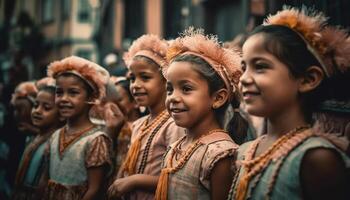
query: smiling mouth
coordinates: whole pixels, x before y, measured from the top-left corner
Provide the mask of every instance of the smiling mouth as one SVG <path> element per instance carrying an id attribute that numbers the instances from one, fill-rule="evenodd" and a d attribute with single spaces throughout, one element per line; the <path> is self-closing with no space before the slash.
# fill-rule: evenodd
<path id="1" fill-rule="evenodd" d="M 36 116 L 31 117 L 34 119 L 32 120 L 41 121 L 42 119 L 42 117 Z"/>
<path id="2" fill-rule="evenodd" d="M 171 107 L 170 112 L 176 114 L 181 113 L 187 111 L 185 109 L 173 108 L 172 109 Z"/>
<path id="3" fill-rule="evenodd" d="M 144 96 L 148 94 L 146 93 L 134 93 L 133 96 L 135 97 Z"/>

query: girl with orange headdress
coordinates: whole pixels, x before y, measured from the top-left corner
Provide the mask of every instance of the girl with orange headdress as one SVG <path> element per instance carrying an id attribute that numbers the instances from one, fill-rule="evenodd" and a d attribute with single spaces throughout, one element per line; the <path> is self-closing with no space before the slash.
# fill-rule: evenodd
<path id="1" fill-rule="evenodd" d="M 154 192 L 156 188 L 159 174 L 160 174 L 162 158 L 168 146 L 184 134 L 183 130 L 175 125 L 165 108 L 165 99 L 166 95 L 165 84 L 165 80 L 161 72 L 161 68 L 166 66 L 165 54 L 168 46 L 167 42 L 154 35 L 143 35 L 132 44 L 124 58 L 129 68 L 130 88 L 132 95 L 139 106 L 143 106 L 148 108 L 150 114 L 135 121 L 132 126 L 132 131 L 131 144 L 126 157 L 119 171 L 118 179 L 116 179 L 110 187 L 108 193 L 111 198 L 118 197 L 122 197 L 132 199 L 154 199 Z"/>
<path id="2" fill-rule="evenodd" d="M 31 114 L 32 123 L 41 130 L 28 144 L 25 149 L 17 174 L 15 182 L 15 188 L 12 199 L 25 199 L 29 200 L 40 199 L 47 184 L 47 162 L 45 162 L 45 148 L 47 145 L 49 138 L 52 134 L 62 123 L 60 123 L 58 109 L 55 103 L 55 85 L 50 85 L 49 82 L 43 82 L 42 80 L 36 97 L 34 100 L 34 105 Z M 45 78 L 53 83 L 54 79 Z"/>
<path id="3" fill-rule="evenodd" d="M 347 88 L 349 84 L 350 48 L 350 40 L 346 31 L 327 25 L 325 17 L 321 14 L 303 9 L 286 8 L 272 16 L 268 17 L 264 24 L 256 28 L 249 36 L 243 46 L 242 68 L 244 72 L 240 80 L 240 87 L 247 110 L 250 114 L 266 118 L 267 124 L 267 133 L 254 141 L 244 144 L 239 148 L 238 157 L 238 172 L 233 182 L 232 188 L 229 199 L 241 200 L 246 199 L 349 199 L 347 170 L 350 166 L 350 160 L 344 153 L 344 147 L 339 140 L 333 140 L 330 136 L 312 128 L 313 124 L 312 114 L 321 109 L 323 104 L 329 100 L 349 100 L 349 93 Z"/>
<path id="4" fill-rule="evenodd" d="M 223 48 L 214 36 L 205 36 L 201 30 L 194 31 L 191 27 L 179 38 L 172 42 L 167 53 L 167 58 L 170 64 L 164 71 L 167 82 L 167 98 L 166 103 L 167 109 L 177 125 L 186 129 L 187 134 L 172 145 L 170 149 L 165 156 L 161 175 L 157 187 L 156 200 L 177 199 L 226 199 L 229 191 L 230 185 L 234 172 L 231 168 L 238 146 L 223 128 L 223 115 L 230 102 L 235 109 L 239 107 L 238 81 L 241 74 L 239 54 L 235 51 Z"/>
<path id="5" fill-rule="evenodd" d="M 55 62 L 51 63 L 48 68 L 48 75 L 56 79 L 56 92 L 55 101 L 61 116 L 66 119 L 66 124 L 61 128 L 54 132 L 50 139 L 49 148 L 49 178 L 47 191 L 43 199 L 76 200 L 101 199 L 105 191 L 107 176 L 112 167 L 111 156 L 111 147 L 112 143 L 109 137 L 104 131 L 104 127 L 92 123 L 90 117 L 90 111 L 93 106 L 100 106 L 102 101 L 106 96 L 106 86 L 109 80 L 109 73 L 103 68 L 95 63 L 79 57 L 71 56 Z"/>

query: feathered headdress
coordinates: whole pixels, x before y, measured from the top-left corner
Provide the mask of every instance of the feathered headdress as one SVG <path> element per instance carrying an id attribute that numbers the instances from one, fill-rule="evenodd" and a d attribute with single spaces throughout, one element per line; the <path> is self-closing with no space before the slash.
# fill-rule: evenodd
<path id="1" fill-rule="evenodd" d="M 132 43 L 132 44 L 127 53 L 124 54 L 123 58 L 128 67 L 134 57 L 139 55 L 144 56 L 151 59 L 155 62 L 161 67 L 163 67 L 167 65 L 167 63 L 165 59 L 166 51 L 167 53 L 168 44 L 166 41 L 161 39 L 156 35 L 147 34 L 140 37 Z"/>
<path id="2" fill-rule="evenodd" d="M 24 98 L 28 99 L 31 103 L 33 103 L 37 93 L 38 92 L 37 87 L 36 87 L 34 82 L 27 81 L 29 82 L 23 82 L 18 85 L 15 89 L 14 93 L 12 94 L 11 103 L 13 106 L 17 99 Z"/>
<path id="3" fill-rule="evenodd" d="M 44 87 L 49 86 L 53 86 L 54 88 L 55 84 L 55 79 L 54 79 L 51 77 L 45 77 L 35 82 L 36 86 L 39 90 Z"/>
<path id="4" fill-rule="evenodd" d="M 343 73 L 349 69 L 350 63 L 350 39 L 346 30 L 330 26 L 327 23 L 327 18 L 321 13 L 306 9 L 306 8 L 299 10 L 295 8 L 284 7 L 284 9 L 276 14 L 268 17 L 262 25 L 280 25 L 288 27 L 300 35 L 306 43 L 309 50 L 319 62 L 328 77 L 332 76 L 337 72 Z"/>
<path id="5" fill-rule="evenodd" d="M 193 27 L 191 27 L 183 32 L 179 38 L 172 42 L 167 52 L 167 62 L 169 63 L 176 57 L 180 55 L 189 54 L 200 57 L 206 61 L 219 75 L 223 80 L 227 89 L 229 90 L 229 97 L 238 96 L 238 86 L 239 78 L 242 74 L 240 65 L 241 59 L 238 52 L 231 49 L 227 49 L 222 47 L 218 40 L 216 36 L 212 35 L 204 36 L 204 31 L 200 29 L 195 30 Z M 167 69 L 166 67 L 163 71 L 164 75 Z"/>
<path id="6" fill-rule="evenodd" d="M 105 97 L 106 93 L 106 85 L 109 80 L 109 74 L 107 70 L 95 63 L 85 59 L 75 56 L 71 56 L 58 61 L 56 61 L 50 64 L 48 67 L 47 73 L 49 77 L 57 78 L 61 74 L 66 73 L 70 73 L 75 75 L 79 77 L 85 81 L 93 90 L 96 94 L 97 97 L 94 103 L 97 104 Z"/>

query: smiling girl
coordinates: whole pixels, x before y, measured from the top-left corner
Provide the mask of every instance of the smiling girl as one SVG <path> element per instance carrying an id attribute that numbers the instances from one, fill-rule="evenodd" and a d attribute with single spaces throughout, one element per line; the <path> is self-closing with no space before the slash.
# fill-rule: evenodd
<path id="1" fill-rule="evenodd" d="M 349 93 L 345 89 L 349 84 L 348 76 L 350 63 L 350 40 L 345 30 L 337 29 L 326 24 L 326 19 L 323 15 L 310 11 L 287 8 L 268 18 L 263 25 L 256 28 L 249 36 L 243 46 L 242 68 L 244 72 L 240 80 L 240 87 L 247 110 L 250 114 L 266 118 L 267 124 L 267 133 L 256 140 L 245 144 L 240 147 L 238 157 L 240 167 L 233 184 L 231 199 L 241 200 L 246 199 L 350 199 L 347 193 L 348 181 L 346 169 L 350 167 L 350 161 L 341 150 L 337 148 L 327 136 L 312 129 L 312 114 L 318 110 L 324 101 L 332 99 L 349 99 Z"/>

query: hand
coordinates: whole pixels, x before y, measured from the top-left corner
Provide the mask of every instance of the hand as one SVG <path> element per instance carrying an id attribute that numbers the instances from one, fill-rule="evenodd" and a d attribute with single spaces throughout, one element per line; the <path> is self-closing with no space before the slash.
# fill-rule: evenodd
<path id="1" fill-rule="evenodd" d="M 136 188 L 136 182 L 135 175 L 124 178 L 121 178 L 114 181 L 112 185 L 109 187 L 108 192 L 108 198 L 111 199 L 120 198 L 126 194 L 132 191 Z"/>
<path id="2" fill-rule="evenodd" d="M 125 117 L 118 105 L 115 104 L 111 102 L 109 102 L 104 105 L 104 111 L 105 109 L 104 116 L 105 114 L 104 118 L 106 122 L 106 127 L 111 128 L 109 129 L 121 128 L 125 122 Z"/>
<path id="3" fill-rule="evenodd" d="M 36 135 L 40 133 L 40 129 L 37 127 L 27 122 L 22 122 L 18 124 L 18 128 L 20 131 L 27 132 L 31 135 Z"/>

